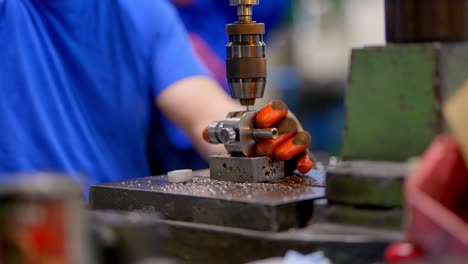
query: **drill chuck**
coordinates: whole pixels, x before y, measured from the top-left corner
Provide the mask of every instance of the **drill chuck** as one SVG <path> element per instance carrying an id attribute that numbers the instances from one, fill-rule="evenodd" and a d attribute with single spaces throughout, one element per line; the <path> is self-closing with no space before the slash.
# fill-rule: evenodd
<path id="1" fill-rule="evenodd" d="M 263 97 L 266 81 L 266 47 L 264 42 L 265 26 L 263 23 L 257 23 L 252 20 L 252 5 L 257 5 L 260 0 L 230 0 L 231 5 L 237 5 L 239 21 L 226 25 L 226 31 L 230 41 L 227 45 L 226 69 L 228 82 L 231 94 L 234 99 L 239 99 L 241 104 L 246 106 L 253 105 L 256 99 Z"/>

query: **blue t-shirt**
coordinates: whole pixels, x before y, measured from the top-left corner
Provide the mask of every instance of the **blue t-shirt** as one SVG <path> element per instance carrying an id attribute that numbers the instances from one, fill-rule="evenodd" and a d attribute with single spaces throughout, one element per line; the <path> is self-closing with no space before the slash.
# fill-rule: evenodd
<path id="1" fill-rule="evenodd" d="M 149 140 L 158 129 L 151 123 L 159 114 L 155 106 L 155 99 L 166 87 L 185 77 L 206 74 L 205 70 L 193 56 L 183 27 L 171 5 L 164 0 L 0 0 L 0 175 L 7 175 L 12 172 L 65 171 L 83 183 L 86 191 L 90 184 L 150 175 L 150 165 L 148 160 Z"/>

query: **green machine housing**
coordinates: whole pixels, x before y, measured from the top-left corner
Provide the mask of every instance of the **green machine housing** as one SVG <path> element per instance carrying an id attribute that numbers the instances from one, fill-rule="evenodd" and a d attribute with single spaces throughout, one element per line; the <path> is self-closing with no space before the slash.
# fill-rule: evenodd
<path id="1" fill-rule="evenodd" d="M 348 88 L 345 101 L 346 107 L 346 121 L 342 152 L 342 157 L 348 160 L 353 159 L 404 161 L 411 157 L 421 155 L 436 135 L 446 130 L 446 126 L 441 110 L 441 103 L 449 96 L 468 78 L 468 44 L 464 43 L 448 44 L 434 43 L 432 44 L 394 44 L 383 47 L 371 47 L 352 50 L 351 67 Z"/>

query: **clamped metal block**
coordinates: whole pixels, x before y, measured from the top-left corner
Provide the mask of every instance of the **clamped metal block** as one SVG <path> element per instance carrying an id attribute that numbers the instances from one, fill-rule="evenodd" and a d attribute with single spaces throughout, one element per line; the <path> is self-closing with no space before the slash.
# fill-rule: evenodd
<path id="1" fill-rule="evenodd" d="M 242 182 L 255 182 L 271 180 L 281 178 L 285 176 L 284 167 L 284 162 L 276 161 L 268 157 L 255 157 L 255 149 L 256 141 L 262 139 L 275 139 L 278 133 L 277 128 L 267 128 L 259 129 L 254 127 L 254 122 L 257 111 L 236 111 L 228 114 L 225 120 L 213 122 L 209 127 L 208 132 L 210 142 L 216 144 L 222 143 L 230 154 L 226 156 L 212 156 L 209 158 L 210 162 L 210 178 L 220 180 Z"/>
<path id="2" fill-rule="evenodd" d="M 284 162 L 274 160 L 269 157 L 234 157 L 227 155 L 220 155 L 218 156 L 211 156 L 209 160 L 210 170 L 210 178 L 216 180 L 239 182 L 263 182 L 283 178 L 285 174 Z"/>

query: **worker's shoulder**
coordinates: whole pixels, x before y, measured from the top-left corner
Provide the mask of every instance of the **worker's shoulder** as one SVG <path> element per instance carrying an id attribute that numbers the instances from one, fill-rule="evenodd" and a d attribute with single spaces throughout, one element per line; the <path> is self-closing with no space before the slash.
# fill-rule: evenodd
<path id="1" fill-rule="evenodd" d="M 167 0 L 116 0 L 118 1 L 109 0 L 119 4 L 120 8 L 127 12 L 131 14 L 135 14 L 139 17 L 151 16 L 153 20 L 156 19 L 160 16 L 165 17 L 170 13 L 174 13 L 174 8 L 171 3 Z"/>
<path id="2" fill-rule="evenodd" d="M 132 23 L 134 23 L 137 28 L 143 30 L 147 30 L 150 28 L 154 29 L 166 25 L 166 26 L 171 24 L 177 20 L 177 14 L 175 9 L 173 5 L 167 0 L 108 0 L 118 4 L 119 8 L 123 15 L 123 18 L 130 19 Z M 162 28 L 157 29 L 162 31 Z"/>
<path id="3" fill-rule="evenodd" d="M 4 7 L 6 4 L 7 0 L 0 0 L 0 7 Z"/>

